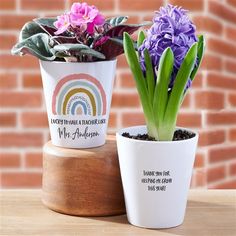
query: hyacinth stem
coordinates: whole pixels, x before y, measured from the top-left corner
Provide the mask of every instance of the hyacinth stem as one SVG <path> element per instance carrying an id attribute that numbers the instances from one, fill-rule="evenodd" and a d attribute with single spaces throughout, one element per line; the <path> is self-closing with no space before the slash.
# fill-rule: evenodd
<path id="1" fill-rule="evenodd" d="M 133 74 L 143 109 L 148 132 L 148 135 L 160 141 L 172 141 L 176 125 L 177 115 L 181 105 L 186 85 L 188 80 L 192 74 L 195 62 L 198 55 L 198 52 L 203 53 L 202 46 L 198 47 L 198 43 L 194 43 L 187 53 L 176 76 L 173 87 L 170 93 L 168 93 L 169 84 L 173 68 L 174 60 L 174 56 L 171 48 L 166 48 L 160 59 L 156 82 L 155 79 L 151 59 L 147 50 L 145 53 L 146 78 L 144 77 L 132 40 L 126 32 L 124 35 L 124 49 L 127 61 Z M 142 39 L 138 40 L 138 44 L 144 40 L 142 35 Z"/>

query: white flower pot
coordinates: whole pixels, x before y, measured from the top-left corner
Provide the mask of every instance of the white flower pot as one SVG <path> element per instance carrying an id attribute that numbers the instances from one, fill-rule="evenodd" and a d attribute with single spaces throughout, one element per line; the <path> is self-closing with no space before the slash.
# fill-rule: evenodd
<path id="1" fill-rule="evenodd" d="M 89 148 L 103 145 L 105 143 L 105 139 L 109 116 L 111 99 L 116 66 L 116 60 L 112 60 L 110 61 L 106 61 L 86 63 L 56 62 L 40 61 L 40 65 L 42 77 L 49 124 L 51 137 L 53 145 L 69 148 Z"/>
<path id="2" fill-rule="evenodd" d="M 133 135 L 146 133 L 146 126 L 137 126 L 120 130 L 116 135 L 117 141 L 120 168 L 125 198 L 126 208 L 128 220 L 131 224 L 141 227 L 152 228 L 166 228 L 178 226 L 183 222 L 186 208 L 188 189 L 189 189 L 198 138 L 197 134 L 193 138 L 186 140 L 169 142 L 161 141 L 143 141 L 127 138 L 122 136 L 123 132 L 128 132 Z"/>

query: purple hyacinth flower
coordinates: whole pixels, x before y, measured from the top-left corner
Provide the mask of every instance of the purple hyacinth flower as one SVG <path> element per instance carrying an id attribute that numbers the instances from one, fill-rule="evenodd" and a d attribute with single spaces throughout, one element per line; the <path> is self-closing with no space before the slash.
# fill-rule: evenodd
<path id="1" fill-rule="evenodd" d="M 196 27 L 189 18 L 186 11 L 180 7 L 169 5 L 165 7 L 161 7 L 159 11 L 155 13 L 153 20 L 153 24 L 147 32 L 147 37 L 139 48 L 138 50 L 140 55 L 140 63 L 143 71 L 145 72 L 144 50 L 147 49 L 151 57 L 153 66 L 158 70 L 159 61 L 162 54 L 164 50 L 168 47 L 172 49 L 174 56 L 174 66 L 169 86 L 170 90 L 173 86 L 175 78 L 180 67 L 189 49 L 194 43 L 198 41 L 195 33 L 196 31 Z M 191 85 L 191 80 L 189 79 L 185 89 L 188 89 Z"/>

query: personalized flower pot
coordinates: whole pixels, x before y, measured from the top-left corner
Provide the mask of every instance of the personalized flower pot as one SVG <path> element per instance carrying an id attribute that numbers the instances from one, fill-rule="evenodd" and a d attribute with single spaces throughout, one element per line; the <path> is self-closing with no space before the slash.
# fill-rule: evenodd
<path id="1" fill-rule="evenodd" d="M 57 146 L 69 148 L 88 148 L 100 146 L 104 144 L 108 122 L 113 85 L 116 65 L 116 60 L 109 61 L 89 62 L 84 63 L 68 62 L 58 62 L 40 61 L 40 65 L 42 77 L 48 117 L 50 131 L 52 143 Z"/>
<path id="2" fill-rule="evenodd" d="M 128 220 L 132 224 L 140 227 L 153 228 L 167 228 L 177 226 L 183 222 L 184 218 L 187 200 L 187 196 L 190 183 L 198 137 L 197 133 L 193 138 L 187 140 L 167 142 L 163 141 L 146 141 L 130 139 L 122 136 L 125 131 L 132 135 L 148 133 L 145 126 L 137 126 L 123 129 L 116 134 L 120 167 Z"/>

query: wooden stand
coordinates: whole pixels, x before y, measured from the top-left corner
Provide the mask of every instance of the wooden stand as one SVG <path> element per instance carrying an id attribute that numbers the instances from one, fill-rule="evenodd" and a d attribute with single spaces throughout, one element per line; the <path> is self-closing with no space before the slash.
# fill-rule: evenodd
<path id="1" fill-rule="evenodd" d="M 108 136 L 105 145 L 97 148 L 89 149 L 68 149 L 57 147 L 51 144 L 51 142 L 46 143 L 43 150 L 44 154 L 43 159 L 43 175 L 42 200 L 45 205 L 51 209 L 66 214 L 84 216 L 104 216 L 121 214 L 125 213 L 125 208 L 120 173 L 117 154 L 116 144 L 114 136 Z"/>

